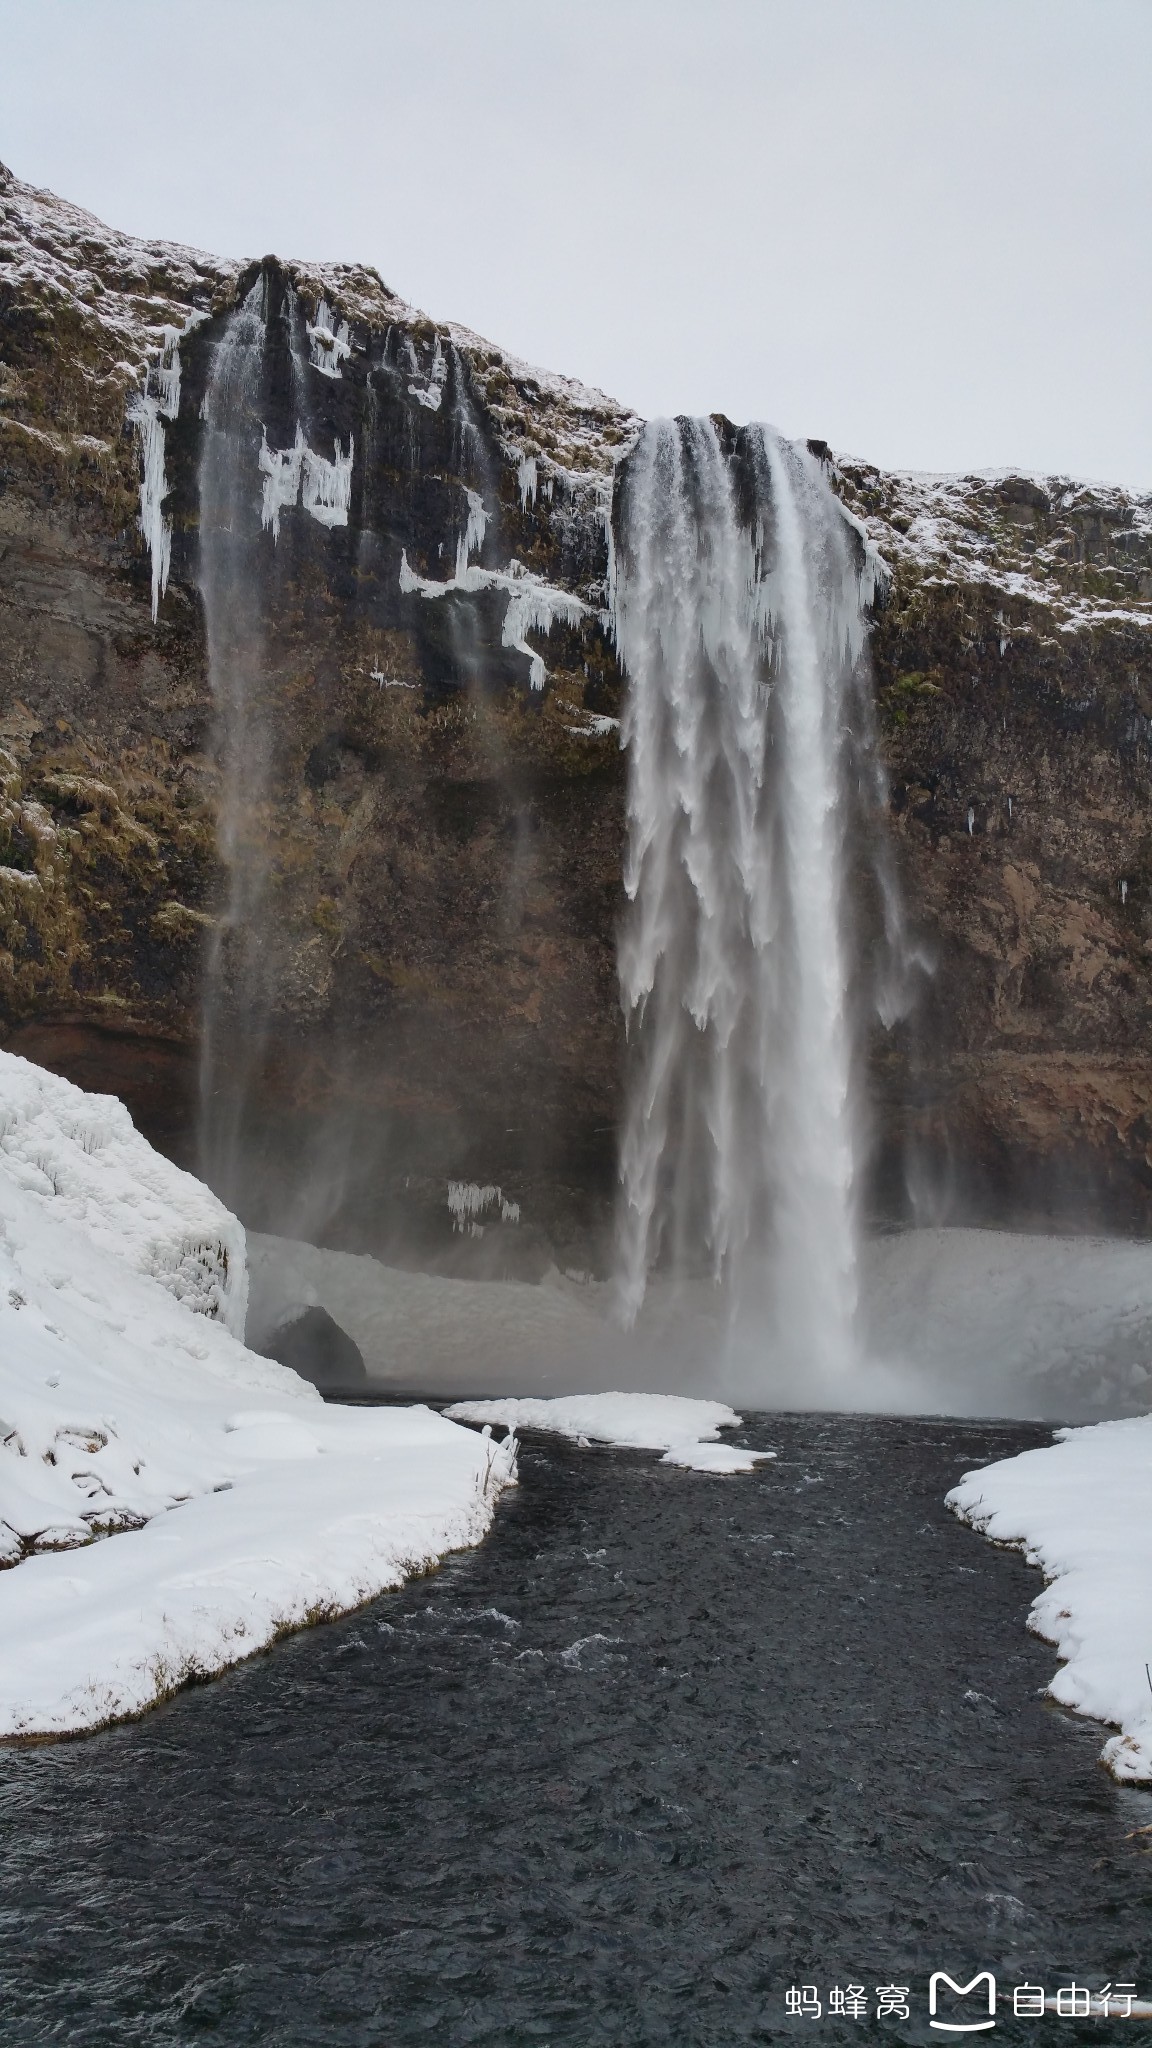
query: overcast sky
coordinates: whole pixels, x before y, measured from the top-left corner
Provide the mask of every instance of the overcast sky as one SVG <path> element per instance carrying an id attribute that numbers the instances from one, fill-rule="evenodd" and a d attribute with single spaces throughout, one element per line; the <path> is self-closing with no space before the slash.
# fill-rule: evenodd
<path id="1" fill-rule="evenodd" d="M 891 466 L 950 469 L 1018 465 L 1152 486 L 1152 0 L 405 0 L 0 0 L 0 157 L 22 178 L 55 189 L 118 227 L 244 257 L 262 254 L 369 261 L 398 292 L 436 316 L 461 321 L 520 355 L 599 385 L 645 414 L 722 410 L 738 421 L 757 417 Z"/>

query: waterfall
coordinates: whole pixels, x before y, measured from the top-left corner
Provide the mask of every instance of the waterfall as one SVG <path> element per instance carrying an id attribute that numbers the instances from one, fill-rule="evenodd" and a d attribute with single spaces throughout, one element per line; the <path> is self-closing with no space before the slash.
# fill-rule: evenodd
<path id="1" fill-rule="evenodd" d="M 242 303 L 229 315 L 212 355 L 202 410 L 203 432 L 199 471 L 200 534 L 199 579 L 204 608 L 209 676 L 215 712 L 214 756 L 219 776 L 217 842 L 226 877 L 226 897 L 210 938 L 205 965 L 200 1080 L 200 1171 L 226 1199 L 237 1186 L 240 1163 L 240 1124 L 247 1082 L 261 1054 L 262 982 L 260 911 L 267 887 L 270 863 L 265 817 L 271 763 L 267 723 L 261 709 L 264 655 L 258 573 L 261 508 L 258 459 L 263 437 L 260 410 L 266 329 L 264 280 L 258 279 Z"/>
<path id="2" fill-rule="evenodd" d="M 854 756 L 869 728 L 850 729 L 876 565 L 809 451 L 760 426 L 735 435 L 721 423 L 682 420 L 649 425 L 623 469 L 617 504 L 615 622 L 628 688 L 623 735 L 628 754 L 628 842 L 619 970 L 632 1059 L 621 1151 L 619 1274 L 625 1319 L 635 1320 L 656 1265 L 686 1276 L 706 1270 L 725 1289 L 732 1313 L 764 1330 L 766 1356 L 834 1380 L 849 1370 L 855 1354 L 857 1121 L 846 887 L 849 786 L 868 781 Z"/>

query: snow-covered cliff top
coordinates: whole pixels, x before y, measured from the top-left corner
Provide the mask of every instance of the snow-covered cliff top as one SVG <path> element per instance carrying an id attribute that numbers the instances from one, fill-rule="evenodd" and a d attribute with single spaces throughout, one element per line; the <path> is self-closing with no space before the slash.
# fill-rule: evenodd
<path id="1" fill-rule="evenodd" d="M 245 266 L 176 244 L 120 234 L 77 206 L 23 183 L 0 165 L 0 309 L 13 329 L 51 322 L 65 360 L 50 392 L 31 389 L 16 367 L 0 362 L 0 436 L 16 435 L 81 464 L 130 469 L 134 455 L 123 439 L 124 410 L 175 329 L 231 303 Z M 1137 497 L 1113 485 L 1006 471 L 951 476 L 885 471 L 853 456 L 832 457 L 836 488 L 902 581 L 985 584 L 1005 600 L 1046 606 L 1058 627 L 1152 623 L 1152 497 Z M 397 325 L 407 330 L 416 357 L 454 346 L 462 356 L 499 435 L 531 492 L 551 467 L 597 482 L 597 503 L 615 466 L 632 445 L 643 422 L 625 406 L 573 379 L 525 364 L 461 325 L 435 322 L 394 294 L 374 270 L 364 266 L 287 261 L 284 270 L 315 314 L 346 333 L 345 354 L 365 346 L 369 334 Z"/>
<path id="2" fill-rule="evenodd" d="M 1117 486 L 1011 470 L 990 470 L 954 476 L 906 471 L 886 472 L 855 457 L 833 456 L 836 488 L 887 561 L 906 582 L 969 583 L 989 586 L 1001 597 L 1047 607 L 1062 630 L 1117 623 L 1152 626 L 1152 497 L 1137 497 Z"/>
<path id="3" fill-rule="evenodd" d="M 0 309 L 18 308 L 20 316 L 57 322 L 62 344 L 84 338 L 98 384 L 112 387 L 121 417 L 126 395 L 139 386 L 164 345 L 167 330 L 184 328 L 190 313 L 213 313 L 232 301 L 238 279 L 251 265 L 224 260 L 182 245 L 124 235 L 51 193 L 28 186 L 0 164 Z M 353 347 L 366 331 L 401 325 L 426 343 L 442 342 L 459 348 L 510 452 L 572 471 L 608 471 L 642 424 L 626 407 L 575 380 L 527 365 L 460 325 L 436 322 L 404 301 L 368 266 L 286 261 L 283 268 L 314 311 L 324 303 L 331 317 L 349 324 Z M 0 421 L 44 434 L 54 431 L 47 420 L 22 418 L 19 389 L 0 374 Z"/>

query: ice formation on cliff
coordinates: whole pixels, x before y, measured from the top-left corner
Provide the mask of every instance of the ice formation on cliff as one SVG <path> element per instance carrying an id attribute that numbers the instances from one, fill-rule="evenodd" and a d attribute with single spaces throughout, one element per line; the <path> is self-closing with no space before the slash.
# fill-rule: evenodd
<path id="1" fill-rule="evenodd" d="M 310 346 L 310 360 L 313 367 L 329 378 L 338 379 L 341 374 L 340 364 L 351 355 L 352 345 L 349 326 L 330 309 L 325 299 L 321 298 L 314 323 L 306 323 L 306 330 Z"/>
<path id="2" fill-rule="evenodd" d="M 550 632 L 556 622 L 575 625 L 589 615 L 589 607 L 572 593 L 547 584 L 513 557 L 506 570 L 490 570 L 471 563 L 445 582 L 424 578 L 412 570 L 403 550 L 399 577 L 400 589 L 406 593 L 418 592 L 424 598 L 437 599 L 453 591 L 474 593 L 488 589 L 503 590 L 508 596 L 501 634 L 502 645 L 524 655 L 528 661 L 530 688 L 542 692 L 548 673 L 543 657 L 528 643 L 527 634 L 537 631 Z"/>
<path id="3" fill-rule="evenodd" d="M 263 478 L 262 524 L 278 540 L 281 510 L 300 504 L 317 522 L 328 527 L 347 526 L 350 505 L 354 444 L 350 435 L 347 451 L 335 440 L 333 461 L 321 456 L 308 445 L 302 426 L 298 424 L 293 445 L 280 451 L 270 447 L 264 434 L 259 454 L 259 465 Z"/>
<path id="4" fill-rule="evenodd" d="M 140 505 L 139 524 L 149 549 L 152 568 L 152 618 L 157 619 L 160 600 L 166 590 L 170 568 L 172 529 L 162 510 L 167 493 L 165 420 L 175 420 L 179 415 L 182 369 L 179 350 L 180 339 L 208 315 L 193 309 L 183 328 L 164 326 L 158 359 L 146 370 L 143 388 L 130 398 L 126 414 L 138 437 L 141 459 Z"/>

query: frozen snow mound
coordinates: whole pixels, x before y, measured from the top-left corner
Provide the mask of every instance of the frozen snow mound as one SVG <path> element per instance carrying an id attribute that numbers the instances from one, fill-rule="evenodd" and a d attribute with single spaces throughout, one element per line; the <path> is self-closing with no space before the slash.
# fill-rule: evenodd
<path id="1" fill-rule="evenodd" d="M 234 1335 L 242 1338 L 248 1299 L 243 1226 L 204 1185 L 159 1155 L 136 1130 L 124 1104 L 114 1097 L 89 1093 L 22 1058 L 0 1051 L 0 1175 L 34 1199 L 46 1216 L 80 1225 L 91 1243 L 156 1280 L 187 1307 L 222 1323 Z"/>
<path id="2" fill-rule="evenodd" d="M 183 1284 L 172 1247 L 203 1242 L 211 1224 L 230 1247 L 231 1304 L 243 1301 L 243 1240 L 208 1191 L 152 1154 L 118 1103 L 92 1096 L 0 1054 L 0 1421 L 0 1738 L 75 1732 L 139 1712 L 192 1677 L 208 1677 L 265 1646 L 286 1630 L 357 1605 L 486 1533 L 500 1489 L 515 1477 L 515 1442 L 496 1444 L 421 1407 L 368 1411 L 325 1406 L 314 1388 L 288 1369 L 247 1350 L 205 1306 L 203 1287 Z"/>
<path id="3" fill-rule="evenodd" d="M 1029 1628 L 1056 1647 L 1063 1662 L 1048 1688 L 1051 1698 L 1078 1712 L 1119 1728 L 1103 1749 L 1101 1761 L 1117 1780 L 1133 1783 L 1152 1783 L 1152 1483 L 1152 1415 L 1057 1431 L 1057 1442 L 967 1474 L 948 1496 L 949 1507 L 990 1539 L 1024 1548 L 1029 1562 L 1040 1567 L 1048 1583 L 1031 1608 Z"/>
<path id="4" fill-rule="evenodd" d="M 600 1443 L 616 1447 L 661 1450 L 666 1454 L 660 1461 L 703 1472 L 728 1473 L 752 1470 L 757 1462 L 773 1459 L 776 1454 L 718 1442 L 720 1429 L 740 1426 L 741 1417 L 724 1403 L 694 1398 L 646 1393 L 610 1393 L 554 1398 L 511 1398 L 457 1402 L 445 1412 L 458 1421 L 503 1426 L 511 1432 L 528 1428 L 558 1434 L 578 1443 Z"/>

